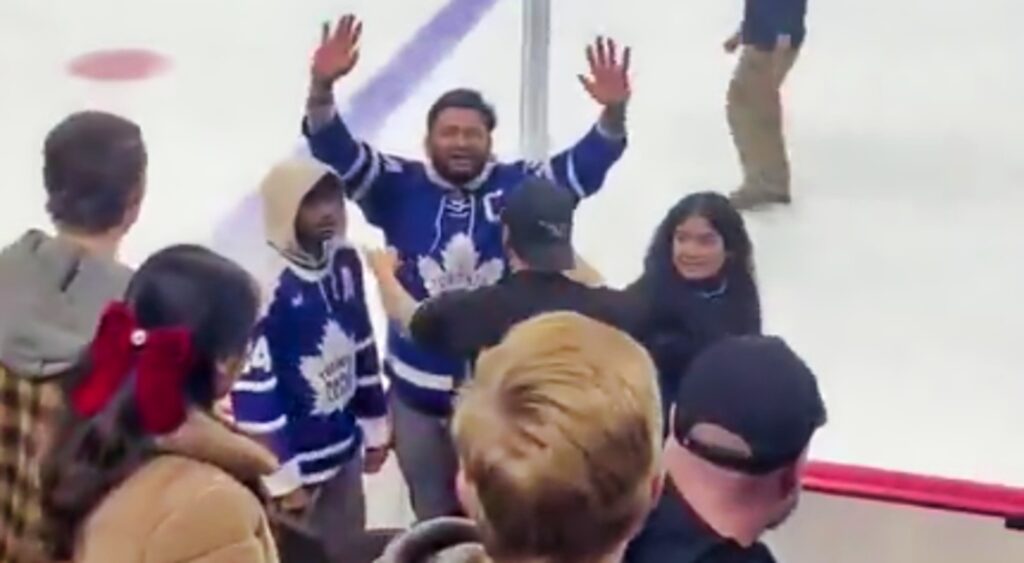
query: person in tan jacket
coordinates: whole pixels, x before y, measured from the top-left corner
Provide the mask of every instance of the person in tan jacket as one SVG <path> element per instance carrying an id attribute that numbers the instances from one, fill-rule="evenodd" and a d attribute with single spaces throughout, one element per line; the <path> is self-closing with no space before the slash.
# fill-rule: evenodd
<path id="1" fill-rule="evenodd" d="M 101 317 L 97 331 L 67 393 L 68 411 L 43 470 L 44 505 L 47 516 L 47 543 L 52 559 L 88 563 L 230 562 L 277 563 L 278 555 L 258 487 L 261 478 L 278 470 L 274 455 L 217 419 L 212 406 L 228 393 L 243 367 L 249 335 L 256 320 L 259 301 L 254 281 L 236 264 L 202 247 L 178 246 L 161 251 L 146 261 L 131 281 L 124 303 L 111 303 Z"/>

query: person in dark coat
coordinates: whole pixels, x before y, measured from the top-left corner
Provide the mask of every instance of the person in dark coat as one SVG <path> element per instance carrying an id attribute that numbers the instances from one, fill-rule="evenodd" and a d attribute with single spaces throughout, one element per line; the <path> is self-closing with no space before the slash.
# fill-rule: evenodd
<path id="1" fill-rule="evenodd" d="M 699 192 L 684 197 L 670 210 L 656 230 L 645 259 L 643 275 L 626 290 L 646 306 L 648 319 L 641 338 L 657 365 L 663 401 L 675 396 L 680 380 L 691 362 L 702 350 L 726 336 L 761 334 L 761 313 L 758 289 L 755 281 L 751 242 L 742 217 L 726 197 L 714 192 Z M 669 404 L 664 404 L 664 414 L 669 412 Z"/>
<path id="2" fill-rule="evenodd" d="M 725 196 L 713 192 L 699 192 L 684 197 L 667 214 L 656 230 L 645 259 L 643 275 L 626 289 L 636 301 L 644 303 L 646 320 L 641 339 L 656 364 L 663 405 L 663 431 L 668 435 L 668 417 L 684 376 L 697 356 L 714 344 L 731 336 L 757 335 L 761 334 L 761 314 L 759 294 L 754 273 L 752 244 L 741 215 Z M 654 538 L 684 536 L 688 533 L 684 521 L 676 516 L 683 510 L 677 495 L 662 495 L 641 531 L 628 547 L 625 560 L 630 563 L 648 563 Z"/>

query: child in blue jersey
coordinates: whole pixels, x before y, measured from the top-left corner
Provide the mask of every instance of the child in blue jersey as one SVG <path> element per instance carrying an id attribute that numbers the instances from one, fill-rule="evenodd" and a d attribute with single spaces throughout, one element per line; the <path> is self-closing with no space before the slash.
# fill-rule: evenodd
<path id="1" fill-rule="evenodd" d="M 400 262 L 397 278 L 415 300 L 424 300 L 452 290 L 474 289 L 495 284 L 509 272 L 502 245 L 500 217 L 505 197 L 529 175 L 543 175 L 574 196 L 574 203 L 597 192 L 626 147 L 625 108 L 629 95 L 629 49 L 622 51 L 611 41 L 600 40 L 588 50 L 591 74 L 579 77 L 589 95 L 604 108 L 600 120 L 574 146 L 541 163 L 497 162 L 492 154 L 492 133 L 498 123 L 494 111 L 475 90 L 457 89 L 443 95 L 428 112 L 425 146 L 430 159 L 420 162 L 383 154 L 355 137 L 337 114 L 332 93 L 333 84 L 352 70 L 357 62 L 361 24 L 352 16 L 344 16 L 333 33 L 325 25 L 322 44 L 315 53 L 304 131 L 312 154 L 335 169 L 346 184 L 349 196 L 358 204 L 369 222 L 382 230 L 389 245 L 398 251 Z M 467 371 L 465 360 L 420 347 L 392 324 L 388 337 L 388 352 L 385 370 L 394 389 L 392 406 L 398 461 L 410 489 L 413 510 L 421 520 L 459 511 L 454 489 L 456 463 L 447 426 L 456 392 Z"/>
<path id="2" fill-rule="evenodd" d="M 364 293 L 361 262 L 355 250 L 344 243 L 345 217 L 342 181 L 326 166 L 307 158 L 296 158 L 276 165 L 261 184 L 266 232 L 271 253 L 271 282 L 265 290 L 266 307 L 257 327 L 248 367 L 232 392 L 234 415 L 240 427 L 270 445 L 282 463 L 281 470 L 264 482 L 280 507 L 299 516 L 319 536 L 332 560 L 343 554 L 364 530 L 366 517 L 361 473 L 378 471 L 385 458 L 389 436 L 379 362 Z"/>

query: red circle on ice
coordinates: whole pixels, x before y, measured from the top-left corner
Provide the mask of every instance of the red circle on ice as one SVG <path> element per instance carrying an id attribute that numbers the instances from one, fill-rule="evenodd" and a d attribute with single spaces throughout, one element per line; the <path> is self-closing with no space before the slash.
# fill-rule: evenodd
<path id="1" fill-rule="evenodd" d="M 71 74 L 87 79 L 99 81 L 124 81 L 143 80 L 164 72 L 170 65 L 170 61 L 165 57 L 155 52 L 143 49 L 111 49 L 86 53 L 71 60 L 67 68 Z"/>

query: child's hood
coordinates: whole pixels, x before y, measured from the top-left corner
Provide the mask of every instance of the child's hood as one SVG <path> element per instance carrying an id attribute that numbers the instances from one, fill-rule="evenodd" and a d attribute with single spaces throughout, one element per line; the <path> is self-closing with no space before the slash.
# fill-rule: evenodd
<path id="1" fill-rule="evenodd" d="M 297 257 L 306 257 L 298 242 L 296 231 L 296 221 L 302 201 L 320 180 L 326 176 L 336 174 L 330 167 L 314 159 L 306 157 L 295 157 L 281 162 L 274 166 L 265 177 L 261 185 L 261 192 L 263 201 L 264 225 L 268 242 L 281 252 Z"/>

